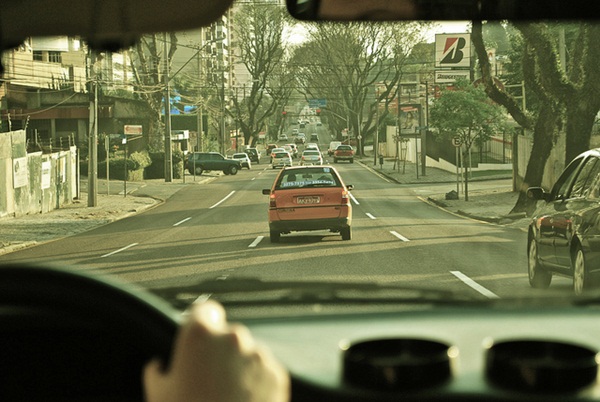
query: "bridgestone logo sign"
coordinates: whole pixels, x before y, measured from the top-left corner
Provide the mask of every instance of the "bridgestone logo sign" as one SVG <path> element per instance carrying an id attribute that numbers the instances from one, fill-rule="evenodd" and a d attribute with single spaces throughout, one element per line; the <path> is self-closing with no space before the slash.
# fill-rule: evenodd
<path id="1" fill-rule="evenodd" d="M 437 34 L 435 38 L 435 67 L 440 68 L 470 68 L 471 62 L 471 49 L 470 34 Z"/>
<path id="2" fill-rule="evenodd" d="M 453 83 L 460 79 L 470 79 L 470 71 L 466 70 L 460 71 L 436 71 L 434 79 L 435 83 Z"/>

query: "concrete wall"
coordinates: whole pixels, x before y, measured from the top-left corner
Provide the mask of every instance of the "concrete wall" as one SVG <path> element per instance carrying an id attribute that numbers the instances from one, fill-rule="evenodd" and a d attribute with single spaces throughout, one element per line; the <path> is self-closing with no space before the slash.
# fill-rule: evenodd
<path id="1" fill-rule="evenodd" d="M 19 216 L 30 214 L 49 212 L 71 202 L 76 197 L 77 185 L 77 167 L 76 146 L 67 151 L 62 151 L 50 154 L 44 154 L 38 152 L 27 154 L 25 130 L 13 131 L 15 132 L 0 133 L 0 217 Z"/>

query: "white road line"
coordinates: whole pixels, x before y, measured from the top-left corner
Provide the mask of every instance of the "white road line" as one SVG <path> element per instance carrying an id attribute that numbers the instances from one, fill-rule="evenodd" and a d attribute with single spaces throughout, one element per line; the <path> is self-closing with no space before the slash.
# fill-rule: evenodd
<path id="1" fill-rule="evenodd" d="M 257 179 L 254 177 L 250 180 L 253 181 Z"/>
<path id="2" fill-rule="evenodd" d="M 173 225 L 174 227 L 177 226 L 178 226 L 187 221 L 191 219 L 191 217 L 187 217 L 189 218 L 186 218 L 178 222 Z"/>
<path id="3" fill-rule="evenodd" d="M 231 191 L 228 195 L 218 202 L 209 208 L 210 209 L 212 209 L 216 207 L 225 201 L 232 196 L 235 192 L 236 191 Z"/>
<path id="4" fill-rule="evenodd" d="M 101 258 L 104 258 L 118 253 L 122 251 L 126 250 L 139 244 L 140 243 L 132 243 L 132 244 L 107 254 L 101 256 Z"/>
<path id="5" fill-rule="evenodd" d="M 251 248 L 255 248 L 264 238 L 264 236 L 259 236 L 247 247 Z"/>
<path id="6" fill-rule="evenodd" d="M 370 219 L 375 220 L 376 218 L 376 217 L 369 213 L 366 213 L 366 214 Z"/>
<path id="7" fill-rule="evenodd" d="M 202 294 L 198 296 L 193 303 L 194 304 L 198 303 L 202 303 L 208 300 L 212 295 L 213 294 Z"/>
<path id="8" fill-rule="evenodd" d="M 497 299 L 500 297 L 495 294 L 486 288 L 482 286 L 461 272 L 459 271 L 450 271 L 452 274 L 462 281 L 467 285 L 480 293 L 485 296 L 491 299 Z"/>
<path id="9" fill-rule="evenodd" d="M 410 240 L 407 238 L 403 236 L 395 231 L 390 231 L 390 233 L 399 239 L 405 242 L 409 242 Z"/>
<path id="10" fill-rule="evenodd" d="M 360 204 L 356 199 L 351 192 L 348 192 L 349 195 L 352 200 L 356 205 L 360 205 Z"/>

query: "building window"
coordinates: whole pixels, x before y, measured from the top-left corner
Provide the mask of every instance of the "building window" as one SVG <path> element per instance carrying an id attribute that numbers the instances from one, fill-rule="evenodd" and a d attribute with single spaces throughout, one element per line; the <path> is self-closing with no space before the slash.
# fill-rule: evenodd
<path id="1" fill-rule="evenodd" d="M 36 61 L 43 61 L 43 55 L 42 51 L 33 51 L 33 60 Z"/>
<path id="2" fill-rule="evenodd" d="M 61 63 L 62 61 L 61 52 L 55 51 L 49 51 L 48 54 L 48 61 L 52 63 Z"/>

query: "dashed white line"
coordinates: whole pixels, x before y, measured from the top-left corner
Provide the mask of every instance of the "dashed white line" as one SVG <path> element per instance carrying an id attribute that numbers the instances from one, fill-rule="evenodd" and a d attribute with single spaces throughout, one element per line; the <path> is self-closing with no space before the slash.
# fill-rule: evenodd
<path id="1" fill-rule="evenodd" d="M 264 238 L 264 236 L 259 236 L 247 247 L 251 248 L 255 248 Z"/>
<path id="2" fill-rule="evenodd" d="M 126 250 L 139 244 L 140 243 L 133 243 L 129 245 L 117 250 L 107 254 L 101 256 L 101 258 L 104 258 L 118 253 L 122 251 Z"/>
<path id="3" fill-rule="evenodd" d="M 232 196 L 235 192 L 236 191 L 231 191 L 230 193 L 221 200 L 215 204 L 208 208 L 211 209 L 212 209 L 216 207 L 225 201 Z"/>
<path id="4" fill-rule="evenodd" d="M 189 218 L 186 218 L 178 222 L 173 225 L 174 227 L 178 226 L 191 219 L 191 217 L 187 217 Z"/>
<path id="5" fill-rule="evenodd" d="M 376 218 L 376 217 L 369 213 L 366 213 L 366 214 L 370 219 L 375 220 Z"/>
<path id="6" fill-rule="evenodd" d="M 461 272 L 459 271 L 450 271 L 452 274 L 462 281 L 467 285 L 480 293 L 485 296 L 491 299 L 497 299 L 500 297 L 495 294 L 486 288 L 476 282 Z"/>
<path id="7" fill-rule="evenodd" d="M 350 191 L 349 193 L 348 193 L 353 202 L 357 205 L 361 205 L 360 204 L 356 199 Z"/>
<path id="8" fill-rule="evenodd" d="M 405 242 L 409 242 L 410 240 L 407 238 L 403 236 L 395 231 L 390 231 L 390 233 L 399 239 Z"/>

